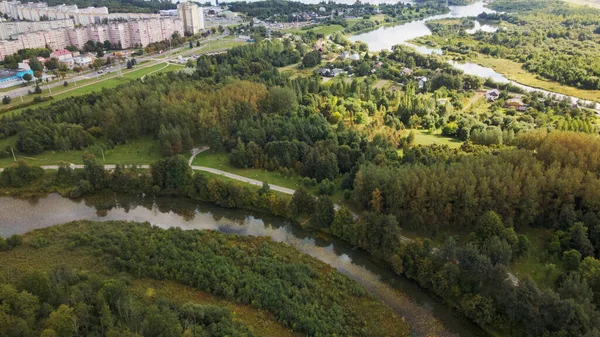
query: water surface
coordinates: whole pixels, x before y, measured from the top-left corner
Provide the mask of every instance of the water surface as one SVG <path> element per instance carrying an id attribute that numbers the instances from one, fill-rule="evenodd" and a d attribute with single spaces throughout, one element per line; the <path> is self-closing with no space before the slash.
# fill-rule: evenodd
<path id="1" fill-rule="evenodd" d="M 363 285 L 367 291 L 384 302 L 409 323 L 413 336 L 475 336 L 472 325 L 461 322 L 450 309 L 432 299 L 414 283 L 371 261 L 367 254 L 340 241 L 331 239 L 326 240 L 321 238 L 314 233 L 308 232 L 280 218 L 238 210 L 220 208 L 211 204 L 198 203 L 174 198 L 149 198 L 111 195 L 93 196 L 82 200 L 76 201 L 53 194 L 42 198 L 29 200 L 0 197 L 0 235 L 5 236 L 25 233 L 32 230 L 76 220 L 89 220 L 100 221 L 119 220 L 147 222 L 162 228 L 177 227 L 188 230 L 193 229 L 214 230 L 226 233 L 250 236 L 267 236 L 278 242 L 284 242 L 330 265 Z M 438 320 L 438 326 L 429 324 L 430 320 L 422 317 L 432 317 Z"/>
<path id="2" fill-rule="evenodd" d="M 484 2 L 478 2 L 473 4 L 465 6 L 450 6 L 450 13 L 432 16 L 424 19 L 390 27 L 381 27 L 377 29 L 350 37 L 350 42 L 359 41 L 367 43 L 370 50 L 375 51 L 390 49 L 394 46 L 400 44 L 412 47 L 418 52 L 424 54 L 443 54 L 442 50 L 438 48 L 434 48 L 412 44 L 409 41 L 419 37 L 431 35 L 432 33 L 425 23 L 432 20 L 455 18 L 474 17 L 484 12 L 489 13 L 496 12 L 486 7 Z M 475 63 L 467 62 L 460 63 L 453 61 L 448 61 L 455 67 L 462 70 L 467 74 L 477 76 L 484 78 L 490 78 L 499 83 L 510 83 L 528 92 L 539 92 L 547 96 L 553 96 L 558 99 L 567 99 L 574 103 L 589 104 L 593 102 L 575 97 L 557 93 L 524 85 L 520 83 L 510 80 L 503 75 L 490 68 L 481 66 Z M 478 31 L 493 32 L 498 28 L 487 24 L 481 25 L 480 22 L 475 21 L 475 27 L 467 33 L 475 33 Z M 598 108 L 598 103 L 594 105 Z"/>

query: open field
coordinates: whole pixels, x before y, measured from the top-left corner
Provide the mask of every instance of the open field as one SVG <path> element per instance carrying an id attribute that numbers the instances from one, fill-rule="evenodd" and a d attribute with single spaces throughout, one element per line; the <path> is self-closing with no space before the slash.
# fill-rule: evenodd
<path id="1" fill-rule="evenodd" d="M 509 79 L 525 85 L 542 89 L 563 94 L 577 97 L 588 100 L 600 101 L 600 90 L 584 90 L 560 84 L 549 80 L 541 79 L 538 76 L 523 69 L 520 63 L 511 60 L 495 58 L 479 54 L 474 60 L 477 63 L 483 66 L 491 68 L 500 73 Z"/>
<path id="2" fill-rule="evenodd" d="M 316 35 L 320 33 L 325 35 L 325 36 L 344 30 L 344 27 L 340 25 L 319 25 L 319 26 L 308 29 L 295 28 L 285 29 L 281 31 L 282 33 L 299 34 L 303 34 L 309 31 L 313 31 Z"/>
<path id="3" fill-rule="evenodd" d="M 79 150 L 63 152 L 46 151 L 36 155 L 21 155 L 16 152 L 16 158 L 21 159 L 31 165 L 43 166 L 50 165 L 57 165 L 63 162 L 78 164 L 83 164 L 82 157 L 85 151 L 93 153 L 101 164 L 136 164 L 134 165 L 148 164 L 161 158 L 158 142 L 150 139 L 132 140 L 126 144 L 116 146 L 115 148 L 104 150 L 105 161 L 102 157 L 102 153 L 99 148 L 92 147 L 85 150 Z M 13 147 L 16 140 L 15 136 L 0 141 L 0 148 L 4 148 L 8 145 Z M 11 155 L 9 158 L 0 158 L 0 167 L 6 167 L 15 163 Z"/>
<path id="4" fill-rule="evenodd" d="M 459 148 L 463 143 L 453 138 L 447 137 L 441 135 L 441 131 L 437 130 L 432 132 L 428 130 L 412 130 L 415 134 L 415 144 L 418 145 L 426 145 L 424 146 L 436 144 L 441 145 L 447 145 L 451 148 Z"/>

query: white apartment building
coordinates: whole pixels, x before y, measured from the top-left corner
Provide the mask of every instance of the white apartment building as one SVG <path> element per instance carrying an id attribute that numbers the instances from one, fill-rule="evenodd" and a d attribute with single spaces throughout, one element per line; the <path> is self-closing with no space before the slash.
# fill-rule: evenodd
<path id="1" fill-rule="evenodd" d="M 79 8 L 75 5 L 63 5 L 48 7 L 46 3 L 22 3 L 19 1 L 0 1 L 0 12 L 5 13 L 14 19 L 34 21 L 40 21 L 42 17 L 46 17 L 50 20 L 62 20 L 72 18 L 75 24 L 81 25 L 85 25 L 102 23 L 108 20 L 124 19 L 125 20 L 133 20 L 151 18 L 159 18 L 160 14 L 134 13 L 109 13 L 107 7 L 97 7 Z"/>
<path id="2" fill-rule="evenodd" d="M 204 14 L 202 8 L 197 6 L 195 3 L 187 2 L 182 2 L 184 3 L 179 3 L 177 7 L 179 16 L 183 24 L 185 34 L 191 34 L 193 35 L 199 33 L 204 27 Z"/>
<path id="3" fill-rule="evenodd" d="M 74 23 L 72 19 L 66 19 L 64 20 L 41 21 L 31 22 L 27 21 L 7 22 L 0 22 L 0 40 L 9 39 L 11 36 L 25 33 L 43 30 L 63 28 L 74 28 Z"/>
<path id="4" fill-rule="evenodd" d="M 0 41 L 0 59 L 4 59 L 5 56 L 14 54 L 20 49 L 49 47 L 53 50 L 63 49 L 71 44 L 81 50 L 88 40 L 100 42 L 109 41 L 114 44 L 121 44 L 122 48 L 142 47 L 154 42 L 170 39 L 174 32 L 183 32 L 183 23 L 177 18 L 169 17 L 156 19 L 133 20 L 124 22 L 112 21 L 107 24 L 91 25 L 84 27 L 66 29 L 66 28 L 46 30 L 15 35 L 13 40 Z"/>

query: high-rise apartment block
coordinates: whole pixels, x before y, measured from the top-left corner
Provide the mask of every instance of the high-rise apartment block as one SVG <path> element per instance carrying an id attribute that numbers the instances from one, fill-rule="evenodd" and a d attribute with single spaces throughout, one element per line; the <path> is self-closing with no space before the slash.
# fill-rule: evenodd
<path id="1" fill-rule="evenodd" d="M 20 49 L 49 47 L 53 50 L 62 49 L 70 45 L 82 49 L 85 43 L 90 40 L 101 42 L 108 41 L 123 48 L 143 47 L 151 43 L 170 39 L 174 32 L 182 32 L 184 28 L 180 19 L 172 18 L 159 18 L 135 20 L 121 22 L 117 21 L 111 21 L 106 24 L 92 25 L 82 27 L 65 29 L 54 29 L 20 34 L 13 36 L 11 40 L 0 41 L 0 59 L 4 59 L 5 56 L 14 54 Z"/>
<path id="2" fill-rule="evenodd" d="M 202 8 L 197 6 L 195 3 L 188 2 L 178 3 L 178 14 L 183 23 L 185 33 L 193 35 L 199 33 L 204 27 L 204 14 Z"/>
<path id="3" fill-rule="evenodd" d="M 82 48 L 87 41 L 91 40 L 99 42 L 109 41 L 115 45 L 119 45 L 123 48 L 143 47 L 151 43 L 170 39 L 175 32 L 184 35 L 184 20 L 176 16 L 161 16 L 157 14 L 133 13 L 108 13 L 107 7 L 78 9 L 76 5 L 64 5 L 48 7 L 46 3 L 28 3 L 22 4 L 18 1 L 0 1 L 0 12 L 7 14 L 17 20 L 27 20 L 29 21 L 0 22 L 0 59 L 15 53 L 20 49 L 49 47 L 54 50 L 64 48 L 70 45 Z M 197 33 L 204 25 L 202 11 L 194 4 L 187 4 L 183 12 L 189 23 L 191 32 Z"/>

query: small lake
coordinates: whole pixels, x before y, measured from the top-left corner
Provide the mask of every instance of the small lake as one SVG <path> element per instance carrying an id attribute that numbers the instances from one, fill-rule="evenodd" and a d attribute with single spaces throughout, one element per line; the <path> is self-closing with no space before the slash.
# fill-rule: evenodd
<path id="1" fill-rule="evenodd" d="M 278 242 L 283 242 L 330 265 L 363 285 L 367 291 L 384 302 L 411 325 L 411 336 L 458 336 L 471 337 L 475 335 L 470 324 L 464 323 L 447 307 L 434 300 L 414 283 L 373 262 L 367 254 L 338 240 L 320 238 L 317 233 L 307 232 L 283 219 L 263 214 L 255 214 L 245 211 L 221 208 L 211 204 L 198 203 L 170 197 L 150 198 L 132 196 L 98 195 L 79 200 L 66 199 L 55 193 L 38 199 L 17 199 L 9 197 L 0 197 L 0 235 L 5 236 L 25 233 L 33 230 L 77 220 L 109 221 L 116 220 L 147 222 L 162 228 L 177 227 L 184 229 L 214 230 L 225 233 L 249 236 L 267 236 Z M 432 316 L 440 323 L 436 328 L 429 324 Z"/>
<path id="2" fill-rule="evenodd" d="M 496 12 L 484 6 L 487 2 L 478 2 L 465 6 L 450 6 L 450 11 L 449 13 L 428 17 L 424 19 L 395 26 L 383 27 L 367 32 L 351 36 L 349 40 L 353 42 L 358 41 L 365 42 L 371 51 L 378 51 L 386 49 L 390 50 L 395 45 L 401 44 L 412 47 L 418 52 L 424 54 L 443 54 L 442 50 L 438 48 L 434 48 L 412 44 L 409 41 L 419 37 L 431 35 L 432 33 L 425 23 L 428 21 L 442 19 L 453 18 L 474 17 L 484 12 L 489 13 Z M 569 98 L 572 103 L 583 102 L 585 105 L 592 102 L 585 100 L 524 85 L 510 80 L 503 75 L 490 68 L 481 66 L 477 64 L 468 62 L 460 63 L 453 61 L 448 61 L 455 67 L 462 70 L 467 74 L 486 78 L 490 78 L 499 83 L 510 83 L 523 89 L 529 92 L 537 91 L 547 96 L 554 96 L 559 99 Z M 475 21 L 475 27 L 467 32 L 472 34 L 478 31 L 493 32 L 497 30 L 497 27 Z"/>

